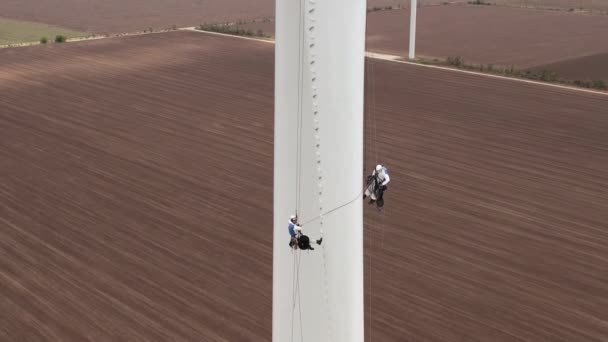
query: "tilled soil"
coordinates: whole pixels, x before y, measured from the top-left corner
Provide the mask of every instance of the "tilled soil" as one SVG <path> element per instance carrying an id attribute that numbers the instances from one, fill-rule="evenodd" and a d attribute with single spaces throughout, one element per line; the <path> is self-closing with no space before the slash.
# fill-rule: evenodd
<path id="1" fill-rule="evenodd" d="M 0 340 L 107 341 L 161 340 L 180 341 L 267 341 L 271 339 L 272 277 L 273 44 L 188 32 L 171 33 L 0 51 L 0 129 Z M 605 341 L 608 337 L 605 320 L 608 315 L 608 232 L 604 229 L 608 218 L 608 136 L 607 97 L 524 83 L 373 60 L 368 69 L 366 155 L 369 169 L 378 161 L 389 166 L 392 178 L 383 213 L 366 209 L 365 246 L 366 340 L 374 341 Z"/>

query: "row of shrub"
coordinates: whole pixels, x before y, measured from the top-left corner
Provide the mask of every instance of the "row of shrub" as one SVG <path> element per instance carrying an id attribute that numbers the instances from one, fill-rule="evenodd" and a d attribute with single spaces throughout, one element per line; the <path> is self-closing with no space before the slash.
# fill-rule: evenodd
<path id="1" fill-rule="evenodd" d="M 198 28 L 199 30 L 226 34 L 242 36 L 255 37 L 271 37 L 265 34 L 261 29 L 254 31 L 250 29 L 245 29 L 236 25 L 227 23 L 225 24 L 201 24 Z"/>
<path id="2" fill-rule="evenodd" d="M 476 0 L 472 1 L 468 1 L 467 4 L 474 5 L 488 5 L 486 6 L 492 5 L 492 3 L 484 1 L 485 0 Z"/>
<path id="3" fill-rule="evenodd" d="M 526 5 L 520 4 L 522 5 L 510 4 L 503 4 L 499 6 L 506 7 L 515 7 L 534 8 L 551 11 L 559 11 L 576 12 L 574 11 L 587 12 L 602 15 L 608 15 L 608 11 L 604 11 L 595 9 L 585 9 L 582 5 L 576 8 L 575 7 L 567 8 L 551 7 L 543 6 L 542 4 L 537 6 L 533 4 Z M 498 4 L 483 0 L 469 0 L 466 4 L 473 5 L 483 5 L 487 6 L 496 5 Z M 449 2 L 442 2 L 442 5 L 449 5 Z"/>
<path id="4" fill-rule="evenodd" d="M 386 6 L 382 7 L 378 6 L 373 6 L 375 7 L 367 8 L 367 13 L 379 11 L 384 11 L 396 9 L 395 7 L 391 6 Z"/>
<path id="5" fill-rule="evenodd" d="M 62 35 L 56 35 L 54 41 L 56 43 L 62 43 L 66 42 L 67 38 L 66 36 Z M 46 44 L 48 43 L 48 39 L 47 37 L 43 37 L 40 39 L 40 43 L 42 44 Z"/>
<path id="6" fill-rule="evenodd" d="M 580 87 L 597 89 L 604 90 L 608 89 L 608 87 L 607 83 L 603 80 L 592 80 L 594 81 L 588 80 L 576 80 L 572 83 Z"/>
<path id="7" fill-rule="evenodd" d="M 461 69 L 475 71 L 486 72 L 505 76 L 521 78 L 546 82 L 568 84 L 574 85 L 580 87 L 603 90 L 607 90 L 608 86 L 604 80 L 577 80 L 571 81 L 560 78 L 556 72 L 544 69 L 535 69 L 523 70 L 517 69 L 513 66 L 505 67 L 498 67 L 493 64 L 471 64 L 465 63 L 464 59 L 460 56 L 451 56 L 444 60 L 434 59 L 430 60 L 420 59 L 419 62 L 423 64 L 445 65 Z"/>

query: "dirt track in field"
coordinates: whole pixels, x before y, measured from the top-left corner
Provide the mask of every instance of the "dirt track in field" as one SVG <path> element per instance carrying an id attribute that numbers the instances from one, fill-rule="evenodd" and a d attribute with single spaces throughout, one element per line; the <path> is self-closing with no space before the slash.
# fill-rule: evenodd
<path id="1" fill-rule="evenodd" d="M 140 340 L 268 341 L 271 335 L 272 175 L 272 45 L 189 32 L 172 33 L 44 47 L 0 51 L 0 92 L 0 292 L 0 340 L 40 339 L 69 341 Z M 608 337 L 605 321 L 608 316 L 608 232 L 604 229 L 608 216 L 608 142 L 607 97 L 470 75 L 375 61 L 373 67 L 375 105 L 366 127 L 378 137 L 366 150 L 369 165 L 381 159 L 393 172 L 384 215 L 366 210 L 366 338 L 370 341 L 605 341 Z"/>

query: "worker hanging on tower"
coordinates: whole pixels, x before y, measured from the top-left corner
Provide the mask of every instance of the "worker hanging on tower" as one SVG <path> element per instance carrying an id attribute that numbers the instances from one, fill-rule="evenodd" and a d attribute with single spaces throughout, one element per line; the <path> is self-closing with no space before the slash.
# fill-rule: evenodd
<path id="1" fill-rule="evenodd" d="M 369 204 L 377 203 L 376 204 L 378 208 L 382 208 L 384 204 L 383 196 L 385 191 L 387 190 L 387 186 L 390 181 L 390 177 L 389 175 L 388 168 L 383 165 L 378 164 L 371 174 L 367 179 L 367 188 L 364 194 L 363 199 L 367 198 L 369 195 L 370 199 Z"/>
<path id="2" fill-rule="evenodd" d="M 290 239 L 289 246 L 294 249 L 309 250 L 313 250 L 315 249 L 311 246 L 309 237 L 302 233 L 302 226 L 299 224 L 297 215 L 292 215 L 289 221 L 288 230 L 291 238 Z M 322 242 L 322 237 L 316 241 L 319 246 Z"/>

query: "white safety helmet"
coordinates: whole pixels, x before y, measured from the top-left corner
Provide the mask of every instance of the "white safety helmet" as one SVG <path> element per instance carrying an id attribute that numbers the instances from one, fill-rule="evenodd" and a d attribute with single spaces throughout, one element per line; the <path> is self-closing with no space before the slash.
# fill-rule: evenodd
<path id="1" fill-rule="evenodd" d="M 290 221 L 291 221 L 295 223 L 296 219 L 297 221 L 297 216 L 295 215 L 291 215 L 290 217 Z"/>
<path id="2" fill-rule="evenodd" d="M 383 166 L 380 164 L 378 164 L 375 169 L 377 171 L 375 172 L 380 172 L 382 170 Z"/>

